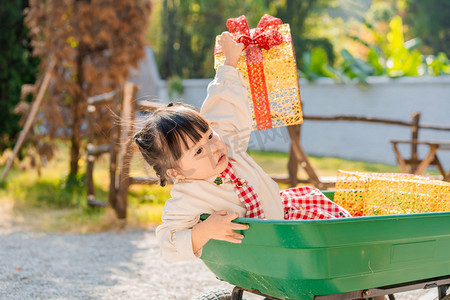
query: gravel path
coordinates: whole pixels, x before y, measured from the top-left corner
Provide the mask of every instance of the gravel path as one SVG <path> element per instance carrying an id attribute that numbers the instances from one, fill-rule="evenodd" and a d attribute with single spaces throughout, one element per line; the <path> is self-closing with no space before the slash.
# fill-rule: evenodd
<path id="1" fill-rule="evenodd" d="M 63 235 L 28 233 L 12 233 L 0 236 L 0 299 L 169 299 L 190 299 L 214 286 L 227 286 L 227 284 L 219 282 L 211 272 L 198 260 L 183 262 L 169 263 L 161 259 L 153 231 L 133 231 L 124 233 L 107 233 L 83 235 Z"/>
<path id="2" fill-rule="evenodd" d="M 153 231 L 131 231 L 120 233 L 106 233 L 83 235 L 63 234 L 65 235 L 22 232 L 14 232 L 4 233 L 0 232 L 0 299 L 121 299 L 191 299 L 215 287 L 232 288 L 229 284 L 219 281 L 199 260 L 171 263 L 164 261 L 160 256 Z M 421 290 L 402 294 L 396 299 L 405 300 L 416 300 L 427 292 Z M 422 300 L 434 300 L 428 291 L 428 298 L 421 297 Z M 246 299 L 261 299 L 250 295 Z"/>

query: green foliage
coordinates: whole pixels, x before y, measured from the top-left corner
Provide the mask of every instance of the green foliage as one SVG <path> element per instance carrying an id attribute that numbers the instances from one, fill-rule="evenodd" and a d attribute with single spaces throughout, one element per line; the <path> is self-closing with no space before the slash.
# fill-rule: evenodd
<path id="1" fill-rule="evenodd" d="M 289 23 L 296 55 L 298 59 L 298 63 L 301 67 L 304 52 L 310 52 L 315 48 L 319 47 L 325 50 L 330 64 L 333 65 L 335 61 L 335 57 L 333 45 L 328 38 L 314 36 L 308 35 L 310 27 L 320 27 L 321 22 L 323 15 L 333 2 L 332 0 L 286 0 L 282 1 L 274 1 L 271 6 L 271 13 L 275 16 L 281 19 L 284 23 Z"/>
<path id="2" fill-rule="evenodd" d="M 71 190 L 78 187 L 85 187 L 86 185 L 86 175 L 85 173 L 79 174 L 71 174 L 69 173 L 63 184 L 66 189 Z"/>
<path id="3" fill-rule="evenodd" d="M 411 30 L 413 35 L 419 37 L 424 43 L 424 50 L 430 54 L 442 52 L 447 54 L 450 53 L 450 19 L 449 15 L 450 9 L 450 1 L 446 0 L 429 0 L 425 1 L 421 0 L 406 0 L 406 12 L 405 22 Z"/>
<path id="4" fill-rule="evenodd" d="M 361 58 L 356 58 L 345 49 L 341 50 L 341 54 L 343 61 L 340 66 L 340 68 L 347 77 L 351 79 L 355 78 L 359 79 L 359 81 L 363 83 L 367 83 L 366 78 L 374 74 L 374 67 L 360 59 Z"/>
<path id="5" fill-rule="evenodd" d="M 418 76 L 420 71 L 419 70 L 421 63 L 421 54 L 416 50 L 411 51 L 405 47 L 403 27 L 403 23 L 400 16 L 395 16 L 389 24 L 390 30 L 387 36 L 387 45 L 384 51 L 387 59 L 386 60 L 387 73 L 390 77 L 409 76 Z"/>
<path id="6" fill-rule="evenodd" d="M 155 13 L 159 14 L 159 24 L 154 23 L 152 32 L 159 32 L 151 37 L 156 56 L 160 66 L 160 73 L 163 78 L 169 78 L 175 74 L 184 78 L 207 78 L 214 76 L 213 59 L 214 43 L 216 35 L 226 30 L 226 22 L 227 18 L 238 16 L 245 13 L 250 23 L 267 11 L 260 1 L 217 1 L 213 2 L 206 0 L 185 1 L 171 0 L 166 0 L 156 3 Z"/>
<path id="7" fill-rule="evenodd" d="M 215 36 L 226 30 L 226 19 L 245 15 L 251 28 L 256 27 L 261 17 L 266 13 L 281 18 L 284 23 L 289 23 L 297 56 L 301 59 L 302 53 L 315 47 L 320 46 L 327 50 L 329 59 L 333 62 L 334 56 L 331 43 L 325 39 L 308 39 L 304 36 L 305 28 L 305 22 L 312 17 L 319 19 L 319 15 L 311 15 L 325 8 L 331 0 L 278 0 L 274 1 L 256 0 L 218 0 L 214 1 L 204 0 L 183 1 L 177 0 L 155 1 L 155 8 L 154 17 L 148 34 L 158 62 L 161 75 L 165 79 L 175 75 L 185 78 L 209 78 L 214 76 L 213 61 Z"/>
<path id="8" fill-rule="evenodd" d="M 436 56 L 438 57 L 429 56 L 426 58 L 426 62 L 428 67 L 428 73 L 433 75 L 435 76 L 439 75 L 450 74 L 450 62 L 448 58 L 445 53 L 441 52 Z"/>
<path id="9" fill-rule="evenodd" d="M 302 75 L 311 80 L 321 76 L 331 77 L 340 82 L 350 79 L 355 79 L 362 83 L 367 83 L 366 79 L 370 76 L 381 76 L 386 75 L 390 77 L 434 75 L 450 74 L 450 64 L 446 55 L 441 52 L 436 57 L 431 55 L 425 56 L 420 53 L 418 49 L 422 43 L 420 38 L 415 38 L 404 42 L 404 28 L 401 16 L 393 16 L 389 23 L 389 32 L 385 35 L 377 31 L 373 25 L 366 21 L 364 24 L 368 30 L 372 33 L 373 38 L 373 42 L 368 42 L 356 36 L 349 37 L 370 49 L 365 59 L 355 57 L 346 49 L 341 50 L 340 65 L 335 69 L 330 66 L 324 51 L 315 49 L 311 52 L 304 56 Z"/>
<path id="10" fill-rule="evenodd" d="M 298 59 L 297 63 L 300 69 L 303 67 L 303 57 L 304 53 L 309 52 L 316 48 L 321 48 L 326 52 L 326 56 L 328 61 L 330 65 L 335 65 L 336 57 L 333 45 L 328 38 L 319 38 L 313 39 L 293 36 L 293 41 L 295 49 L 296 56 L 300 59 Z"/>
<path id="11" fill-rule="evenodd" d="M 338 58 L 334 52 L 334 48 L 328 36 L 310 34 L 311 29 L 321 27 L 324 9 L 332 7 L 337 2 L 329 0 L 314 1 L 310 0 L 302 0 L 252 1 L 248 0 L 236 1 L 217 0 L 213 2 L 205 0 L 184 1 L 174 0 L 164 0 L 155 4 L 155 17 L 149 34 L 153 45 L 163 78 L 175 78 L 174 75 L 184 78 L 208 78 L 214 76 L 213 61 L 213 48 L 216 35 L 225 30 L 226 19 L 243 14 L 247 16 L 250 27 L 255 27 L 263 14 L 268 13 L 277 17 L 290 24 L 292 36 L 301 76 L 312 79 L 322 76 L 331 77 L 338 81 L 346 81 L 352 79 L 365 83 L 368 76 L 386 75 L 391 77 L 406 76 L 417 76 L 425 74 L 446 74 L 446 61 L 442 55 L 425 57 L 418 50 L 421 46 L 421 39 L 404 40 L 405 30 L 400 17 L 395 15 L 402 4 L 376 0 L 366 19 L 366 25 L 373 35 L 373 39 L 369 42 L 357 37 L 352 37 L 369 48 L 367 57 L 361 58 L 354 56 L 349 49 L 342 49 Z M 381 32 L 373 24 L 390 21 L 388 34 Z M 177 91 L 176 83 L 172 90 Z M 431 61 L 440 57 L 436 63 Z M 354 3 L 347 8 L 353 7 Z"/>
<path id="12" fill-rule="evenodd" d="M 4 181 L 0 181 L 0 189 L 6 189 L 8 185 L 7 182 L 8 181 L 2 180 Z"/>
<path id="13" fill-rule="evenodd" d="M 373 75 L 379 75 L 386 74 L 391 77 L 410 76 L 431 75 L 450 74 L 449 70 L 450 66 L 448 61 L 444 53 L 440 54 L 435 58 L 432 56 L 423 56 L 417 49 L 421 44 L 421 40 L 417 38 L 412 39 L 408 41 L 404 42 L 404 28 L 401 16 L 394 16 L 389 23 L 389 32 L 384 40 L 373 28 L 368 26 L 372 31 L 378 42 L 377 44 L 369 45 L 370 49 L 368 56 L 368 63 L 373 67 L 375 71 Z"/>
<path id="14" fill-rule="evenodd" d="M 28 30 L 23 23 L 24 17 L 23 10 L 28 4 L 28 0 L 18 0 L 16 1 L 0 1 L 0 17 L 1 21 L 0 30 L 0 126 L 0 152 L 6 148 L 10 147 L 14 144 L 15 138 L 20 130 L 18 123 L 20 116 L 16 115 L 12 112 L 20 99 L 21 85 L 35 82 L 39 63 L 39 59 L 31 57 L 31 48 L 30 41 L 27 35 Z"/>
<path id="15" fill-rule="evenodd" d="M 13 167 L 6 180 L 0 183 L 0 208 L 11 208 L 2 211 L 5 223 L 9 219 L 8 213 L 12 214 L 11 218 L 16 226 L 23 225 L 34 230 L 49 232 L 97 232 L 117 228 L 119 224 L 112 208 L 92 208 L 87 205 L 87 198 L 84 174 L 77 176 L 76 180 L 68 184 L 67 177 L 67 164 L 69 160 L 66 154 L 69 144 L 58 143 L 58 146 L 55 159 L 51 160 L 47 166 L 43 168 L 40 177 L 35 170 L 20 170 Z M 155 223 L 160 222 L 164 202 L 170 197 L 170 187 L 140 185 L 130 187 L 129 198 L 127 227 L 152 227 Z M 100 157 L 97 162 L 94 174 L 95 178 L 95 196 L 100 201 L 107 201 L 108 197 L 109 177 L 109 160 L 105 157 Z M 138 166 L 142 169 L 142 163 Z"/>
<path id="16" fill-rule="evenodd" d="M 168 85 L 168 90 L 169 98 L 171 102 L 177 102 L 178 98 L 182 95 L 184 91 L 184 87 L 182 83 L 182 79 L 180 76 L 174 75 L 167 79 Z"/>
<path id="17" fill-rule="evenodd" d="M 368 53 L 367 60 L 368 64 L 373 67 L 374 72 L 373 74 L 374 76 L 378 76 L 385 75 L 385 69 L 383 65 L 382 64 L 383 60 L 380 53 L 374 49 L 370 48 Z"/>
<path id="18" fill-rule="evenodd" d="M 299 72 L 300 76 L 308 79 L 309 80 L 314 80 L 320 77 L 330 77 L 338 81 L 342 81 L 342 76 L 339 71 L 330 66 L 328 62 L 327 53 L 321 48 L 315 48 L 310 52 L 305 52 L 303 55 L 303 68 Z"/>
<path id="19" fill-rule="evenodd" d="M 75 188 L 74 186 L 69 187 L 65 187 L 64 181 L 43 179 L 35 183 L 34 185 L 24 189 L 25 195 L 28 199 L 34 199 L 34 205 L 40 207 L 65 208 L 75 207 L 81 205 L 82 197 L 84 189 L 79 188 Z"/>
<path id="20" fill-rule="evenodd" d="M 86 206 L 84 199 L 86 198 L 86 187 L 83 185 L 78 185 L 66 186 L 66 181 L 63 176 L 59 176 L 53 172 L 46 170 L 47 172 L 46 177 L 36 177 L 34 171 L 17 172 L 13 169 L 5 186 L 5 190 L 10 194 L 3 196 L 15 199 L 19 202 L 25 202 L 34 207 L 56 208 L 60 209 L 65 208 L 82 208 Z"/>

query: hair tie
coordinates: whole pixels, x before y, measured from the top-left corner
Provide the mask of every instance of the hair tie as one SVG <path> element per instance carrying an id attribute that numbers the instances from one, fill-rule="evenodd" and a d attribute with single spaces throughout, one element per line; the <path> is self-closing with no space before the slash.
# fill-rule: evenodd
<path id="1" fill-rule="evenodd" d="M 144 148 L 144 146 L 145 146 L 141 136 L 141 131 L 138 131 L 133 137 L 133 138 L 135 142 L 139 147 Z"/>
<path id="2" fill-rule="evenodd" d="M 136 140 L 139 138 L 140 138 L 141 132 L 141 130 L 140 130 L 134 134 L 133 139 Z"/>
<path id="3" fill-rule="evenodd" d="M 135 138 L 135 142 L 137 143 L 139 147 L 144 148 L 143 142 L 141 138 L 139 137 L 137 138 Z"/>

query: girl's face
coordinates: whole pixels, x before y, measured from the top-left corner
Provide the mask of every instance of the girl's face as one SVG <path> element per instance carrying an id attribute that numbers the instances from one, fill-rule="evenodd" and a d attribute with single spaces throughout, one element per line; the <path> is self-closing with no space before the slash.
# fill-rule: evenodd
<path id="1" fill-rule="evenodd" d="M 228 152 L 223 141 L 215 131 L 210 128 L 207 132 L 201 133 L 202 137 L 196 144 L 188 138 L 189 149 L 184 149 L 182 156 L 178 161 L 178 169 L 169 169 L 169 175 L 178 179 L 205 179 L 219 174 L 225 170 L 228 164 Z"/>

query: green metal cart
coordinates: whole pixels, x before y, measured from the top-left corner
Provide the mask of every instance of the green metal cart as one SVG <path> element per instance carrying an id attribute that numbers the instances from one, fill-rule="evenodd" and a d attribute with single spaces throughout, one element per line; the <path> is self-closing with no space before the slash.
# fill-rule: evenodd
<path id="1" fill-rule="evenodd" d="M 314 299 L 368 299 L 380 295 L 390 295 L 404 291 L 437 286 L 439 293 L 439 299 L 450 298 L 445 296 L 450 285 L 450 212 L 389 215 L 338 219 L 293 221 L 238 218 L 236 222 L 249 224 L 249 229 L 241 232 L 245 237 L 240 245 L 214 240 L 209 241 L 204 247 L 201 259 L 218 278 L 236 286 L 231 299 L 241 299 L 243 290 L 263 295 L 269 299 L 309 300 Z M 324 192 L 332 200 L 334 192 Z"/>

